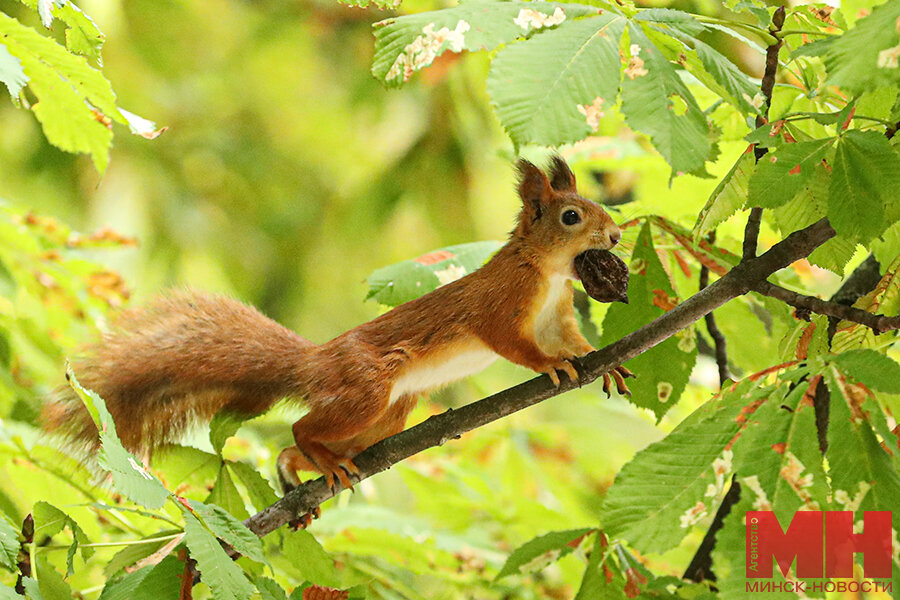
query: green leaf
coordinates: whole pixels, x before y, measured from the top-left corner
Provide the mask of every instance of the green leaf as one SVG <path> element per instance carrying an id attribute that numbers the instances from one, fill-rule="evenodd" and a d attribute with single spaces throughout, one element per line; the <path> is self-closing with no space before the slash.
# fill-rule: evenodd
<path id="1" fill-rule="evenodd" d="M 824 58 L 828 74 L 826 82 L 831 85 L 837 85 L 847 92 L 858 93 L 884 86 L 900 83 L 900 68 L 898 68 L 898 56 L 900 56 L 900 40 L 897 29 L 897 21 L 900 17 L 900 2 L 892 0 L 875 7 L 867 17 L 860 19 L 852 29 L 828 44 Z"/>
<path id="2" fill-rule="evenodd" d="M 18 554 L 20 547 L 19 532 L 4 516 L 0 515 L 0 566 L 12 571 L 16 568 Z"/>
<path id="3" fill-rule="evenodd" d="M 586 5 L 549 2 L 532 2 L 485 0 L 468 0 L 452 8 L 387 19 L 375 24 L 376 46 L 372 72 L 376 79 L 390 86 L 398 86 L 408 81 L 414 72 L 431 64 L 433 60 L 448 50 L 455 52 L 489 50 L 544 28 L 537 24 L 542 18 L 551 17 L 545 26 L 566 22 L 577 17 L 601 13 L 600 9 Z"/>
<path id="4" fill-rule="evenodd" d="M 63 511 L 44 501 L 37 501 L 33 508 L 33 514 L 35 521 L 35 535 L 51 537 L 61 532 L 67 526 L 73 534 L 73 541 L 67 553 L 67 576 L 71 576 L 74 571 L 74 556 L 80 544 L 89 544 L 90 540 L 79 525 Z M 94 547 L 81 547 L 82 558 L 87 561 L 94 553 Z"/>
<path id="5" fill-rule="evenodd" d="M 232 462 L 230 461 L 226 463 L 231 471 L 238 479 L 247 491 L 251 503 L 258 512 L 278 501 L 278 497 L 267 480 L 256 470 L 251 466 L 242 462 Z"/>
<path id="6" fill-rule="evenodd" d="M 36 570 L 39 575 L 39 586 L 41 595 L 44 600 L 71 600 L 73 596 L 72 590 L 63 577 L 47 560 L 45 556 L 38 555 L 36 562 L 37 569 Z"/>
<path id="7" fill-rule="evenodd" d="M 210 423 L 209 439 L 216 453 L 221 456 L 223 448 L 228 438 L 234 436 L 246 419 L 236 414 L 225 412 L 219 412 L 213 418 Z"/>
<path id="8" fill-rule="evenodd" d="M 894 360 L 879 352 L 869 349 L 858 349 L 848 351 L 836 356 L 831 360 L 845 373 L 874 390 L 890 393 L 900 393 L 900 366 Z"/>
<path id="9" fill-rule="evenodd" d="M 746 528 L 745 519 L 747 511 L 756 510 L 754 506 L 755 497 L 752 492 L 745 493 L 742 486 L 739 502 L 733 506 L 723 522 L 723 527 L 716 533 L 716 543 L 712 554 L 713 560 L 712 568 L 716 575 L 716 585 L 719 589 L 719 597 L 731 600 L 750 600 L 763 598 L 773 600 L 784 594 L 763 595 L 758 592 L 752 593 L 746 591 L 746 536 Z M 779 569 L 774 569 L 774 583 L 784 582 Z"/>
<path id="10" fill-rule="evenodd" d="M 785 204 L 801 191 L 815 173 L 819 172 L 817 168 L 824 158 L 827 151 L 834 142 L 834 137 L 814 141 L 786 144 L 768 153 L 760 159 L 755 172 L 750 178 L 749 187 L 748 205 L 774 208 Z"/>
<path id="11" fill-rule="evenodd" d="M 632 257 L 628 289 L 629 304 L 615 303 L 608 308 L 602 326 L 601 347 L 623 337 L 661 315 L 677 301 L 674 290 L 654 248 L 649 224 L 645 224 L 638 235 Z M 696 339 L 692 328 L 688 328 L 628 362 L 627 366 L 639 376 L 628 383 L 632 393 L 630 400 L 639 407 L 651 409 L 659 419 L 675 404 L 686 386 L 697 357 Z"/>
<path id="12" fill-rule="evenodd" d="M 283 547 L 284 554 L 297 568 L 305 579 L 316 584 L 334 587 L 339 585 L 340 579 L 334 566 L 334 562 L 311 533 L 305 530 L 299 530 L 285 533 Z"/>
<path id="13" fill-rule="evenodd" d="M 858 245 L 855 240 L 849 239 L 843 235 L 837 235 L 817 248 L 809 255 L 808 260 L 812 264 L 831 271 L 843 277 L 845 267 L 856 252 Z"/>
<path id="14" fill-rule="evenodd" d="M 503 127 L 517 146 L 530 143 L 553 145 L 581 140 L 597 128 L 599 117 L 615 105 L 620 75 L 619 45 L 626 19 L 610 11 L 593 17 L 565 23 L 556 29 L 524 42 L 505 47 L 495 57 L 488 76 L 487 88 Z"/>
<path id="15" fill-rule="evenodd" d="M 760 102 L 762 97 L 758 87 L 733 63 L 712 47 L 700 41 L 695 41 L 694 45 L 697 56 L 702 64 L 704 69 L 711 77 L 715 84 L 694 69 L 691 60 L 687 62 L 689 71 L 697 76 L 704 85 L 743 112 L 749 114 L 755 114 L 759 113 L 759 107 L 755 103 Z"/>
<path id="16" fill-rule="evenodd" d="M 592 528 L 578 529 L 552 532 L 536 537 L 513 551 L 496 577 L 495 581 L 512 574 L 527 574 L 540 570 L 570 553 L 574 550 L 573 542 L 580 542 L 583 537 L 593 530 Z"/>
<path id="17" fill-rule="evenodd" d="M 479 268 L 502 244 L 494 241 L 485 241 L 452 246 L 437 250 L 413 260 L 408 260 L 376 270 L 366 280 L 370 288 L 366 299 L 372 298 L 384 305 L 395 306 L 416 298 L 434 290 L 440 285 L 459 278 Z"/>
<path id="18" fill-rule="evenodd" d="M 693 230 L 693 237 L 696 243 L 710 231 L 714 229 L 742 208 L 745 202 L 750 177 L 755 167 L 755 160 L 752 148 L 748 148 L 740 156 L 730 170 L 714 189 L 699 215 Z"/>
<path id="19" fill-rule="evenodd" d="M 746 430 L 735 445 L 734 465 L 737 478 L 741 485 L 741 493 L 753 498 L 755 510 L 774 510 L 781 522 L 789 522 L 796 510 L 820 510 L 826 508 L 829 489 L 818 444 L 814 409 L 811 403 L 802 401 L 808 386 L 802 383 L 788 393 L 786 398 L 778 402 L 769 401 L 759 408 L 747 421 Z M 781 385 L 789 389 L 790 383 L 786 382 Z"/>
<path id="20" fill-rule="evenodd" d="M 274 580 L 264 577 L 257 577 L 255 580 L 255 584 L 261 595 L 261 600 L 287 600 L 286 592 Z"/>
<path id="21" fill-rule="evenodd" d="M 137 585 L 132 596 L 126 596 L 127 600 L 176 600 L 180 598 L 181 577 L 184 571 L 184 562 L 171 555 L 163 559 L 159 564 L 155 565 Z"/>
<path id="22" fill-rule="evenodd" d="M 663 552 L 678 545 L 694 524 L 713 515 L 722 495 L 731 469 L 733 440 L 741 432 L 743 420 L 736 418 L 743 413 L 745 420 L 772 390 L 753 388 L 752 381 L 743 383 L 697 410 L 664 439 L 645 448 L 623 467 L 606 496 L 601 513 L 601 528 L 612 538 L 624 538 L 636 549 L 642 552 Z"/>
<path id="23" fill-rule="evenodd" d="M 142 559 L 151 555 L 160 549 L 165 545 L 171 542 L 171 535 L 181 532 L 179 530 L 167 530 L 148 535 L 136 541 L 141 543 L 132 543 L 124 547 L 111 558 L 104 568 L 103 572 L 108 578 L 113 576 L 123 569 L 132 566 Z M 138 582 L 134 584 L 136 586 Z"/>
<path id="24" fill-rule="evenodd" d="M 38 582 L 31 577 L 25 577 L 21 580 L 25 589 L 25 597 L 29 600 L 44 600 Z"/>
<path id="25" fill-rule="evenodd" d="M 146 470 L 135 457 L 123 447 L 116 433 L 115 424 L 102 399 L 95 393 L 82 387 L 78 382 L 73 371 L 69 369 L 66 374 L 71 386 L 84 403 L 92 417 L 100 433 L 101 448 L 98 457 L 99 465 L 111 473 L 115 489 L 133 501 L 150 509 L 160 508 L 168 497 L 169 493 L 160 481 Z"/>
<path id="26" fill-rule="evenodd" d="M 0 44 L 0 79 L 6 86 L 13 100 L 17 101 L 19 94 L 28 81 L 28 77 L 25 74 L 20 61 L 14 56 L 10 54 L 5 45 Z"/>
<path id="27" fill-rule="evenodd" d="M 815 171 L 805 183 L 802 189 L 788 202 L 774 209 L 772 215 L 782 235 L 786 236 L 819 220 L 827 215 L 828 196 L 831 172 L 821 163 L 816 165 Z M 846 265 L 856 252 L 857 242 L 842 234 L 838 234 L 814 250 L 808 258 L 810 263 L 842 275 Z"/>
<path id="28" fill-rule="evenodd" d="M 98 62 L 102 61 L 100 52 L 106 37 L 97 27 L 93 20 L 79 8 L 71 2 L 67 2 L 55 9 L 55 16 L 67 25 L 66 34 L 66 46 L 71 52 L 83 55 Z"/>
<path id="29" fill-rule="evenodd" d="M 853 510 L 860 514 L 867 510 L 892 510 L 894 529 L 900 527 L 900 477 L 864 415 L 858 408 L 856 396 L 830 367 L 826 369 L 825 377 L 832 395 L 828 428 L 828 448 L 826 454 L 832 486 L 834 502 L 839 510 Z"/>
<path id="30" fill-rule="evenodd" d="M 899 217 L 900 202 L 896 193 L 900 186 L 900 158 L 883 135 L 873 131 L 850 130 L 840 137 L 836 149 L 829 193 L 828 212 L 829 220 L 837 232 L 865 244 L 885 230 L 887 226 Z"/>
<path id="31" fill-rule="evenodd" d="M 628 29 L 631 49 L 637 51 L 625 71 L 625 77 L 622 81 L 622 110 L 628 125 L 638 131 L 649 134 L 654 146 L 677 173 L 688 173 L 702 168 L 711 151 L 709 136 L 710 131 L 706 117 L 673 66 L 665 58 L 660 50 L 636 24 L 629 24 Z"/>
<path id="32" fill-rule="evenodd" d="M 136 590 L 153 568 L 152 566 L 146 566 L 133 572 L 125 574 L 124 576 L 109 580 L 106 584 L 98 600 L 132 600 Z"/>
<path id="33" fill-rule="evenodd" d="M 896 316 L 900 311 L 900 256 L 894 256 L 884 275 L 873 290 L 855 302 L 853 306 L 871 313 L 879 313 L 888 316 Z M 840 353 L 854 349 L 879 347 L 884 343 L 878 340 L 872 330 L 860 324 L 846 321 L 841 321 L 838 325 L 831 344 L 833 352 Z"/>
<path id="34" fill-rule="evenodd" d="M 224 462 L 220 467 L 215 483 L 208 497 L 206 498 L 205 503 L 217 505 L 235 517 L 241 520 L 245 519 L 249 517 L 244 501 L 239 492 L 231 476 L 227 465 Z"/>
<path id="35" fill-rule="evenodd" d="M 29 87 L 39 100 L 32 108 L 50 142 L 66 151 L 90 153 L 97 169 L 102 173 L 107 165 L 112 132 L 97 116 L 105 116 L 124 123 L 115 102 L 115 96 L 108 81 L 97 71 L 88 65 L 85 58 L 72 55 L 54 41 L 21 24 L 7 15 L 0 13 L 0 37 L 10 54 L 18 58 L 29 81 Z"/>
<path id="36" fill-rule="evenodd" d="M 690 14 L 682 11 L 666 8 L 648 8 L 638 12 L 634 18 L 634 21 L 641 21 L 664 26 L 676 36 L 683 36 L 691 39 L 706 30 L 706 26 Z"/>
<path id="37" fill-rule="evenodd" d="M 16 592 L 13 588 L 3 584 L 4 583 L 0 583 L 0 600 L 22 600 L 23 597 Z"/>
<path id="38" fill-rule="evenodd" d="M 186 510 L 183 510 L 185 521 L 185 539 L 191 558 L 197 561 L 197 565 L 202 577 L 202 581 L 208 585 L 215 600 L 243 600 L 252 596 L 254 590 L 242 571 L 232 559 L 227 555 L 215 536 L 208 531 L 195 516 Z M 196 509 L 193 502 L 191 507 Z"/>
<path id="39" fill-rule="evenodd" d="M 253 533 L 239 520 L 219 506 L 205 504 L 191 499 L 189 503 L 194 512 L 211 531 L 217 537 L 226 542 L 243 555 L 253 560 L 266 564 L 266 559 L 262 552 L 262 544 L 258 536 Z"/>

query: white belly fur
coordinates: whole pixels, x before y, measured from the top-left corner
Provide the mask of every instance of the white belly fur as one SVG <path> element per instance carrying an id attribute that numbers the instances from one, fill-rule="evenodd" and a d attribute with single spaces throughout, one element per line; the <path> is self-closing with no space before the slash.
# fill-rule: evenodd
<path id="1" fill-rule="evenodd" d="M 482 343 L 477 342 L 460 349 L 436 356 L 412 367 L 403 372 L 393 385 L 390 396 L 390 403 L 405 395 L 418 393 L 440 387 L 483 370 L 495 361 L 499 356 Z"/>
<path id="2" fill-rule="evenodd" d="M 534 321 L 534 337 L 539 347 L 547 354 L 554 356 L 564 347 L 564 341 L 557 314 L 557 306 L 563 294 L 567 293 L 569 276 L 561 275 L 553 275 L 549 281 L 549 287 L 543 305 Z"/>

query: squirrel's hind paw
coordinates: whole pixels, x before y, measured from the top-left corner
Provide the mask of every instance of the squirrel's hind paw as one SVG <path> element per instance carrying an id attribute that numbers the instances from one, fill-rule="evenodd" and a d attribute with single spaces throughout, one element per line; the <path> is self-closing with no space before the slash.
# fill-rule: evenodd
<path id="1" fill-rule="evenodd" d="M 620 365 L 608 372 L 603 374 L 603 391 L 607 394 L 607 398 L 611 396 L 611 385 L 614 380 L 616 388 L 619 395 L 627 396 L 631 397 L 631 392 L 626 383 L 625 378 L 633 378 L 637 376 L 626 368 Z"/>
<path id="2" fill-rule="evenodd" d="M 301 516 L 288 522 L 288 526 L 295 531 L 308 528 L 312 521 L 321 517 L 321 507 L 317 507 L 309 512 L 304 514 Z"/>

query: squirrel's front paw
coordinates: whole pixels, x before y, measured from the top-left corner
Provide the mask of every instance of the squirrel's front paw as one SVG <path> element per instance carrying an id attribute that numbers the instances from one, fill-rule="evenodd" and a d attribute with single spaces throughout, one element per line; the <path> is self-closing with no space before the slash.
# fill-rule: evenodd
<path id="1" fill-rule="evenodd" d="M 560 380 L 557 371 L 562 371 L 567 374 L 567 375 L 572 382 L 579 382 L 580 378 L 579 373 L 570 359 L 564 359 L 550 365 L 548 368 L 541 370 L 549 376 L 554 385 L 558 387 L 560 384 Z"/>
<path id="2" fill-rule="evenodd" d="M 609 398 L 611 394 L 610 390 L 613 379 L 615 382 L 617 392 L 621 395 L 631 396 L 631 392 L 626 383 L 624 378 L 635 377 L 637 376 L 624 366 L 619 365 L 607 373 L 603 374 L 603 390 Z"/>
<path id="3" fill-rule="evenodd" d="M 570 350 L 574 356 L 578 357 L 582 357 L 596 350 L 591 344 L 586 341 L 585 342 L 573 346 Z"/>

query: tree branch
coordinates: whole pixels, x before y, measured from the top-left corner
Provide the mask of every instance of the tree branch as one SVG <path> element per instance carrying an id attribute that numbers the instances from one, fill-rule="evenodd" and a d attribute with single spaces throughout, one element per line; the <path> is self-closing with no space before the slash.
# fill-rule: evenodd
<path id="1" fill-rule="evenodd" d="M 780 300 L 796 308 L 804 309 L 841 320 L 856 322 L 871 328 L 876 335 L 887 331 L 900 329 L 900 317 L 891 317 L 870 313 L 866 311 L 832 301 L 826 301 L 815 297 L 797 293 L 766 281 L 761 281 L 753 286 L 754 291 Z"/>
<path id="2" fill-rule="evenodd" d="M 709 312 L 704 318 L 708 333 L 713 340 L 714 354 L 718 369 L 719 381 L 720 388 L 729 377 L 726 339 L 717 325 L 713 311 Z M 700 268 L 699 281 L 699 290 L 705 289 L 709 284 L 709 269 L 705 264 Z M 710 244 L 715 243 L 715 231 L 712 231 L 707 238 Z"/>
<path id="3" fill-rule="evenodd" d="M 769 30 L 776 41 L 767 47 L 765 68 L 761 83 L 761 91 L 765 99 L 763 112 L 757 115 L 755 123 L 757 128 L 761 127 L 767 123 L 778 66 L 778 56 L 782 43 L 780 34 L 785 18 L 786 13 L 784 5 L 780 7 L 774 12 Z M 742 251 L 742 255 L 744 259 L 756 257 L 758 237 L 763 208 L 757 207 L 752 207 L 745 229 Z M 767 149 L 757 145 L 753 152 L 757 162 L 766 154 Z"/>
<path id="4" fill-rule="evenodd" d="M 580 383 L 565 380 L 555 388 L 547 376 L 541 376 L 455 410 L 449 410 L 372 446 L 353 458 L 360 475 L 352 477 L 356 481 L 366 479 L 419 452 L 444 443 L 476 428 L 579 386 L 590 383 L 615 367 L 662 342 L 726 302 L 751 290 L 753 285 L 808 254 L 836 234 L 825 218 L 801 230 L 793 233 L 759 257 L 744 261 L 711 285 L 643 327 L 606 347 L 591 353 L 581 360 L 583 371 Z M 298 516 L 310 512 L 341 490 L 339 485 L 333 490 L 328 487 L 323 477 L 302 484 L 275 503 L 245 521 L 245 525 L 259 536 L 266 535 Z"/>

